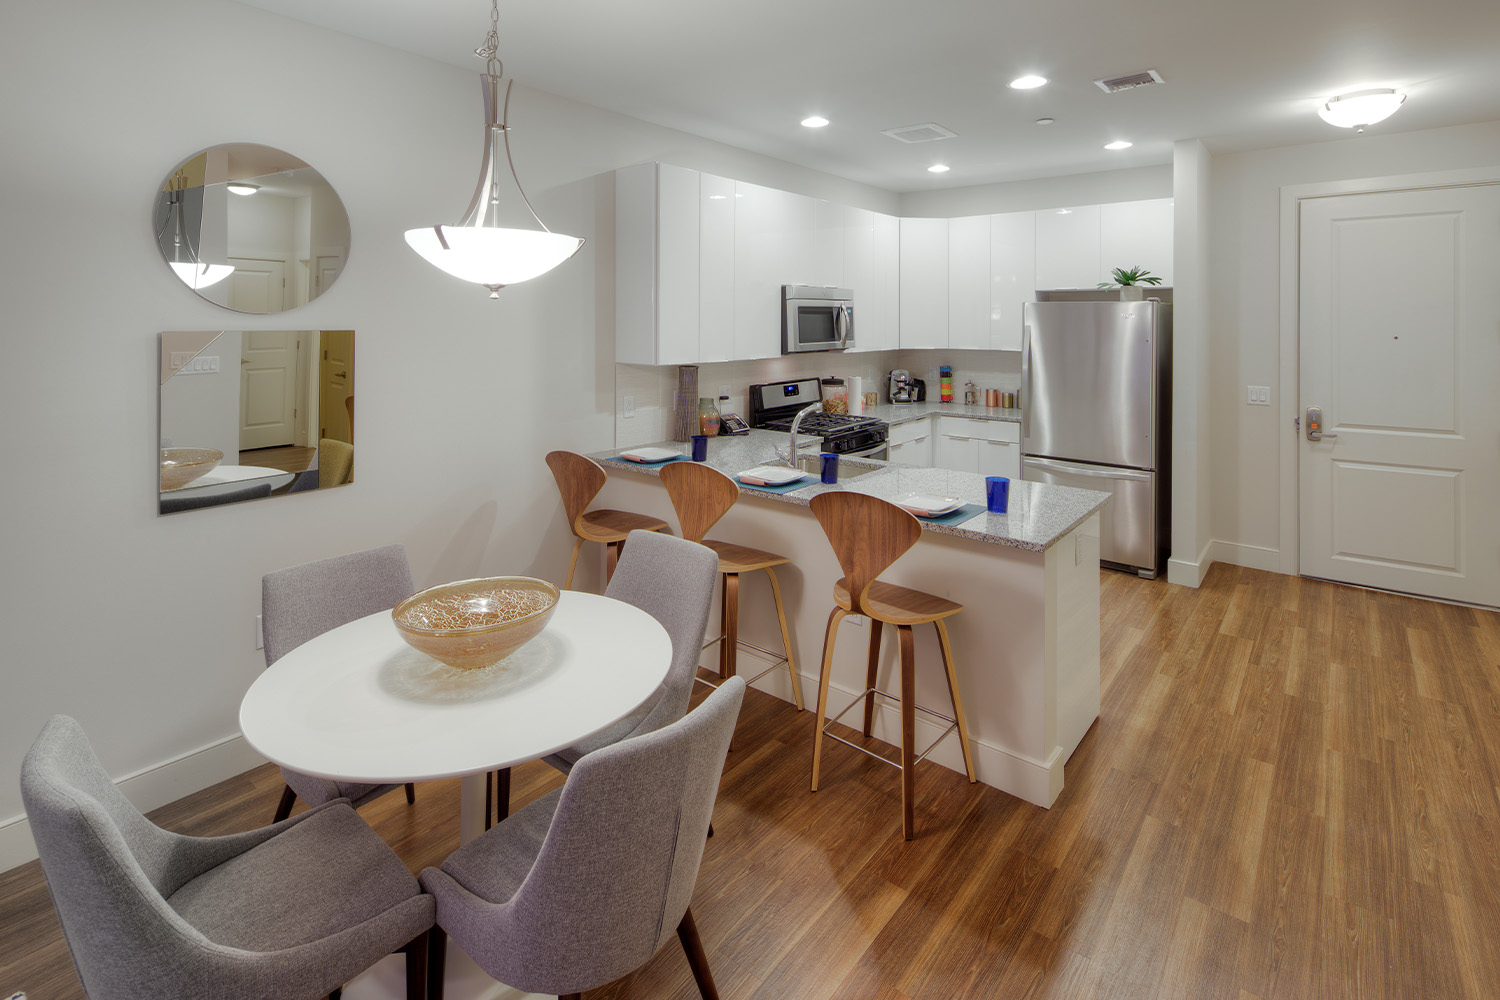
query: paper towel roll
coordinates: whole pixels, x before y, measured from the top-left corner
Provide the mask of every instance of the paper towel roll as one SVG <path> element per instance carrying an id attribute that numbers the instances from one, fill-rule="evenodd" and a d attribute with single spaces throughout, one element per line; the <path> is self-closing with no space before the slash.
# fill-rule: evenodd
<path id="1" fill-rule="evenodd" d="M 861 377 L 855 376 L 850 381 L 849 413 L 855 415 L 864 414 L 864 397 Z"/>

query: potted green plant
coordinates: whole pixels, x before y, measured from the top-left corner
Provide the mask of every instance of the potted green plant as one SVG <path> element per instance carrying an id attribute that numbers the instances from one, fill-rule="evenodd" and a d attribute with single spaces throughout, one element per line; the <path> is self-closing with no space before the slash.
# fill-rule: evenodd
<path id="1" fill-rule="evenodd" d="M 1116 288 L 1120 290 L 1122 300 L 1143 300 L 1145 289 L 1141 286 L 1150 285 L 1155 286 L 1161 284 L 1162 278 L 1150 274 L 1148 270 L 1139 266 L 1129 268 L 1114 268 L 1111 273 L 1114 281 L 1099 283 L 1098 288 Z"/>

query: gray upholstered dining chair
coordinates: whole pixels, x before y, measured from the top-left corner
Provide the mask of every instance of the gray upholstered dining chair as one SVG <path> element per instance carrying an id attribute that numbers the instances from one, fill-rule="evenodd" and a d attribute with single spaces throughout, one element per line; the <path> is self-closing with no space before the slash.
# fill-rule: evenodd
<path id="1" fill-rule="evenodd" d="M 212 997 L 221 1000 L 294 999 L 336 995 L 344 983 L 391 952 L 407 951 L 407 1000 L 420 1000 L 425 990 L 427 947 L 435 906 L 400 860 L 345 802 L 328 804 L 267 828 L 227 836 L 200 838 L 169 832 L 148 821 L 120 792 L 99 763 L 77 721 L 57 715 L 47 723 L 21 765 L 21 787 L 31 829 L 71 955 L 87 995 L 94 998 Z"/>
<path id="2" fill-rule="evenodd" d="M 579 759 L 562 788 L 544 796 L 449 855 L 440 869 L 426 868 L 420 876 L 422 886 L 436 898 L 437 922 L 429 951 L 429 997 L 440 1000 L 447 934 L 494 979 L 523 991 L 557 994 L 564 1000 L 617 979 L 651 959 L 676 929 L 703 1000 L 717 1000 L 717 993 L 689 907 L 725 758 L 743 697 L 744 679 L 732 676 L 686 717 L 661 729 L 615 743 Z"/>
<path id="3" fill-rule="evenodd" d="M 630 715 L 580 743 L 544 758 L 549 764 L 566 773 L 585 754 L 632 736 L 652 731 L 681 719 L 687 711 L 700 658 L 718 570 L 718 556 L 707 546 L 651 531 L 632 531 L 604 595 L 643 609 L 664 626 L 672 641 L 673 655 L 669 673 L 650 700 Z"/>
<path id="4" fill-rule="evenodd" d="M 297 565 L 264 575 L 262 583 L 262 628 L 265 660 L 268 667 L 294 648 L 327 631 L 370 614 L 391 608 L 415 591 L 404 547 L 395 544 Z M 392 784 L 372 785 L 323 779 L 281 768 L 286 784 L 273 821 L 286 819 L 298 795 L 310 806 L 346 797 L 356 807 L 401 785 Z M 404 785 L 408 803 L 415 801 L 414 785 Z"/>

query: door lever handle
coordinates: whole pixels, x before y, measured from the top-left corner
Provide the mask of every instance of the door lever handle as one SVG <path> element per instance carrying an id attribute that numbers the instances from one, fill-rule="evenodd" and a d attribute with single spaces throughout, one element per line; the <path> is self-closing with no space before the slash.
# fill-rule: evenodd
<path id="1" fill-rule="evenodd" d="M 1309 406 L 1306 411 L 1306 436 L 1309 441 L 1316 442 L 1326 440 L 1337 439 L 1339 435 L 1322 432 L 1323 422 L 1323 413 L 1321 407 L 1315 406 Z"/>

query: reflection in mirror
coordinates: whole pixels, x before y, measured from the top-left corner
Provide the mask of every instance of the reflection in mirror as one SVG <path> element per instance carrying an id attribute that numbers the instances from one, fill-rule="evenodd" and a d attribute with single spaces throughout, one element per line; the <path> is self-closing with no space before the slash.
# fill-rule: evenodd
<path id="1" fill-rule="evenodd" d="M 223 331 L 169 331 L 161 334 L 160 391 L 159 513 L 163 514 L 344 485 L 353 481 L 354 331 L 327 330 Z"/>
<path id="2" fill-rule="evenodd" d="M 341 200 L 324 178 L 303 161 L 274 148 L 246 142 L 216 146 L 184 161 L 170 173 L 159 191 L 154 214 L 154 229 L 159 249 L 175 275 L 204 299 L 244 313 L 276 313 L 305 304 L 327 290 L 342 271 L 350 245 L 349 221 Z"/>

